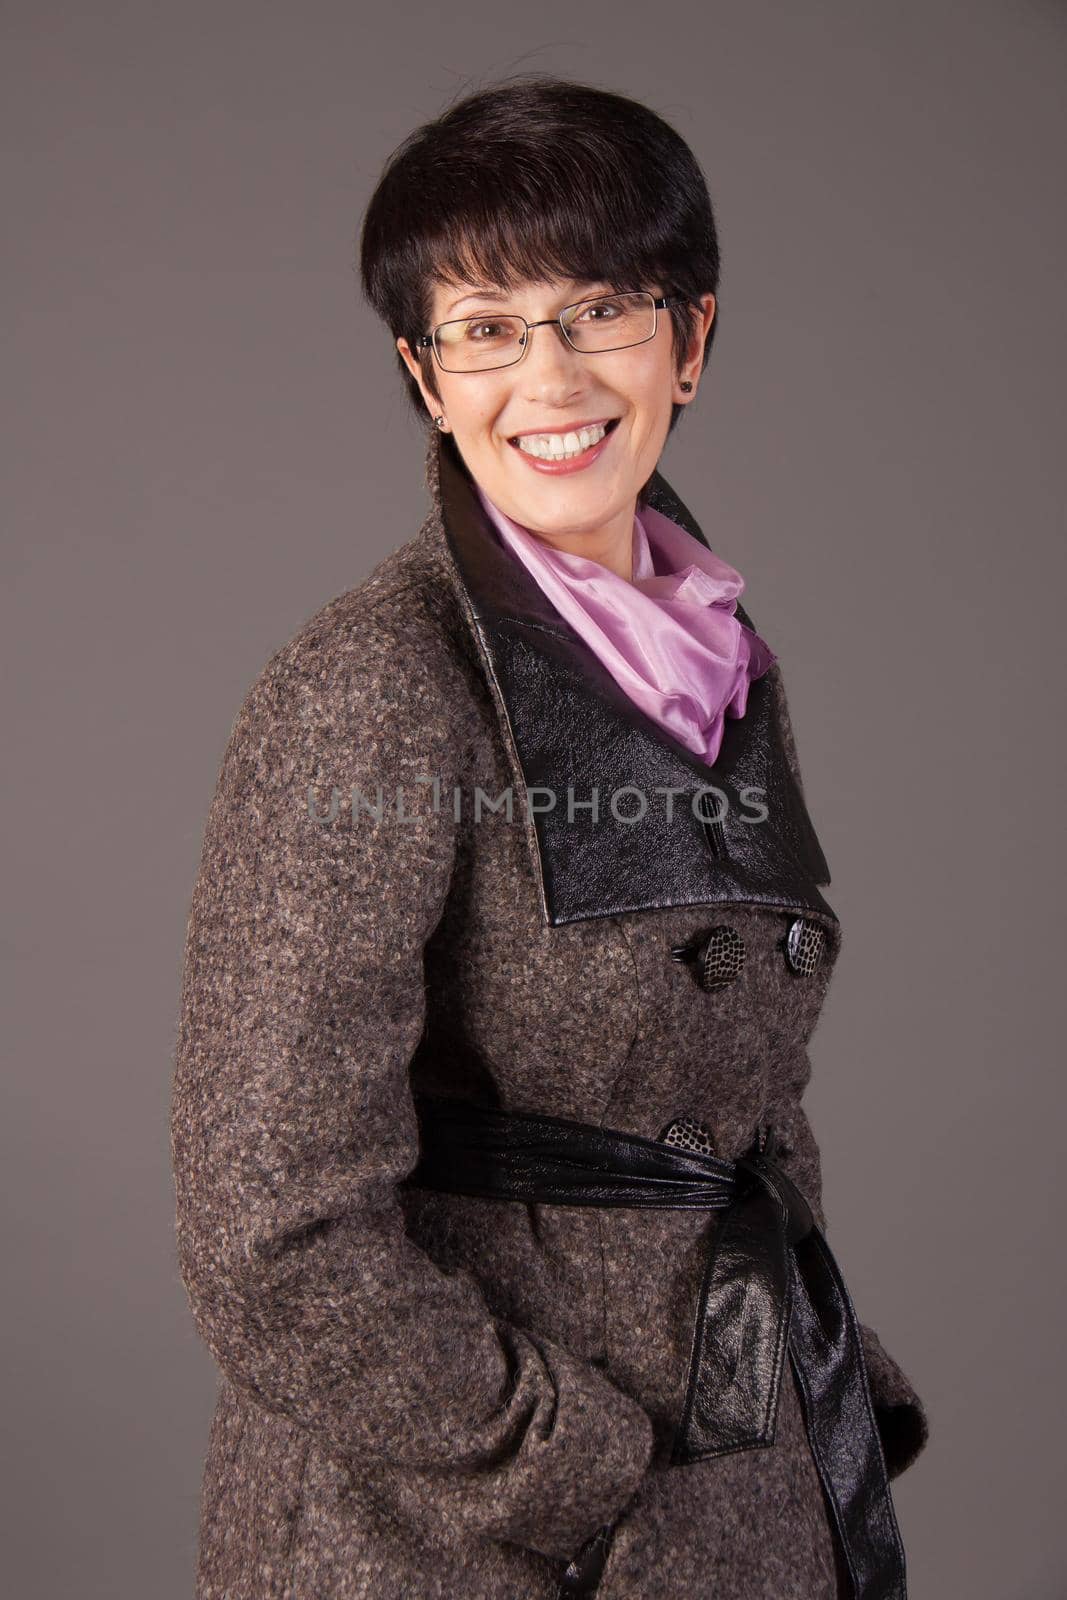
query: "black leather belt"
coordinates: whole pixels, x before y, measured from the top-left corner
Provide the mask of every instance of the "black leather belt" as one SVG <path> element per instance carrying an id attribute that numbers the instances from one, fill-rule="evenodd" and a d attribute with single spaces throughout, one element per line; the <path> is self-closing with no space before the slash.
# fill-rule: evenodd
<path id="1" fill-rule="evenodd" d="M 841 1273 L 804 1197 L 773 1159 L 774 1141 L 733 1161 L 619 1131 L 545 1115 L 505 1113 L 452 1098 L 416 1094 L 422 1152 L 407 1184 L 475 1196 L 545 1203 L 725 1211 L 703 1274 L 684 1404 L 672 1447 L 671 1466 L 774 1443 L 784 1358 L 788 1352 L 797 1379 L 808 1438 L 826 1497 L 850 1600 L 906 1600 L 905 1560 L 869 1387 L 856 1315 Z M 593 1593 L 610 1543 L 610 1525 L 596 1534 L 564 1577 L 560 1596 Z"/>

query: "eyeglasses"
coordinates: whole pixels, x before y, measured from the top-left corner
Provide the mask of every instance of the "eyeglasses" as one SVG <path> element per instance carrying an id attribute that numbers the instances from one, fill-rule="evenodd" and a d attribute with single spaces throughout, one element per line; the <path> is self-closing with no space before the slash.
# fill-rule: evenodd
<path id="1" fill-rule="evenodd" d="M 431 348 L 442 370 L 453 372 L 488 371 L 521 361 L 528 345 L 531 329 L 556 323 L 570 347 L 582 353 L 601 353 L 637 345 L 656 336 L 658 310 L 687 301 L 678 297 L 655 297 L 647 291 L 590 297 L 566 307 L 555 317 L 532 323 L 518 315 L 483 314 L 445 321 L 415 341 L 417 348 Z"/>

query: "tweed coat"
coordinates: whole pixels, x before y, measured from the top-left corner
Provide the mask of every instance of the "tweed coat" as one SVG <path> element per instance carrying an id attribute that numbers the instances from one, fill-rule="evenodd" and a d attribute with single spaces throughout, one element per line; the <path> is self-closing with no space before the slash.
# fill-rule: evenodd
<path id="1" fill-rule="evenodd" d="M 760 1127 L 774 1126 L 782 1164 L 824 1228 L 818 1148 L 801 1101 L 811 1070 L 809 1046 L 841 944 L 840 923 L 821 893 L 830 876 L 804 801 L 779 664 L 752 685 L 746 717 L 730 720 L 713 770 L 637 710 L 490 531 L 453 440 L 432 430 L 425 462 L 431 509 L 419 533 L 309 620 L 263 667 L 234 720 L 209 813 L 187 927 L 171 1117 L 179 1261 L 196 1324 L 221 1372 L 202 1485 L 197 1600 L 552 1600 L 567 1562 L 603 1522 L 617 1522 L 597 1600 L 828 1600 L 842 1592 L 824 1499 L 787 1363 L 773 1444 L 679 1466 L 667 1460 L 683 1396 L 694 1312 L 715 1213 L 585 1208 L 468 1197 L 404 1186 L 419 1157 L 416 1088 L 660 1137 L 670 1119 L 691 1114 L 710 1131 L 717 1156 L 737 1158 Z M 923 1402 L 866 1323 L 864 1352 L 888 1473 L 896 1478 L 927 1443 Z M 708 927 L 727 925 L 744 945 L 735 981 L 705 990 L 672 951 Z M 767 792 L 767 821 L 706 821 L 689 792 L 743 778 Z M 822 931 L 823 957 L 813 972 L 792 970 L 782 942 L 796 918 Z M 648 501 L 704 540 L 696 521 L 657 471 Z M 565 816 L 568 783 L 578 803 L 598 787 L 603 814 Z M 644 791 L 647 812 L 636 799 L 607 803 L 626 784 Z M 475 786 L 497 803 L 476 813 Z"/>

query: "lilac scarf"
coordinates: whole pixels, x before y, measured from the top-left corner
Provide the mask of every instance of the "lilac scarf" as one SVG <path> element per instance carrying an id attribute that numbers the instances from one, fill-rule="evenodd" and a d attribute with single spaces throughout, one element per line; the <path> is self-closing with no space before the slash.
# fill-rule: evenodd
<path id="1" fill-rule="evenodd" d="M 778 658 L 760 637 L 735 618 L 736 600 L 746 587 L 741 574 L 677 524 L 648 505 L 634 515 L 632 583 L 592 559 L 558 551 L 507 516 L 475 485 L 480 499 L 504 546 L 524 565 L 563 618 L 575 629 L 637 706 L 710 766 L 718 758 L 726 714 L 737 719 L 745 714 L 749 682 L 762 676 Z"/>

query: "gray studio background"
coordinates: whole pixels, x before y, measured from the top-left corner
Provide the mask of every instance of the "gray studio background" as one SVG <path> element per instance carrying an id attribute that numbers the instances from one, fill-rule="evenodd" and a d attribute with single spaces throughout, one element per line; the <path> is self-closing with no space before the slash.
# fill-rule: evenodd
<path id="1" fill-rule="evenodd" d="M 894 1490 L 915 1600 L 1052 1600 L 1067 1593 L 1062 1416 L 1063 929 L 1060 615 L 1063 602 L 1063 92 L 1067 10 L 1058 3 L 726 4 L 365 7 L 353 4 L 9 4 L 2 9 L 4 275 L 5 1023 L 3 1150 L 4 1590 L 22 1600 L 191 1600 L 197 1501 L 215 1382 L 176 1273 L 167 1120 L 184 929 L 206 813 L 232 718 L 266 659 L 317 609 L 415 532 L 425 512 L 422 435 L 404 404 L 388 335 L 359 301 L 353 266 L 358 219 L 384 160 L 404 135 L 456 96 L 509 71 L 548 69 L 641 97 L 675 124 L 704 165 L 722 228 L 722 324 L 698 400 L 667 447 L 662 466 L 719 551 L 746 575 L 746 604 L 783 661 L 813 814 L 829 857 L 845 945 L 814 1047 L 808 1107 L 822 1147 L 831 1238 L 856 1303 L 929 1403 L 932 1444 Z"/>

